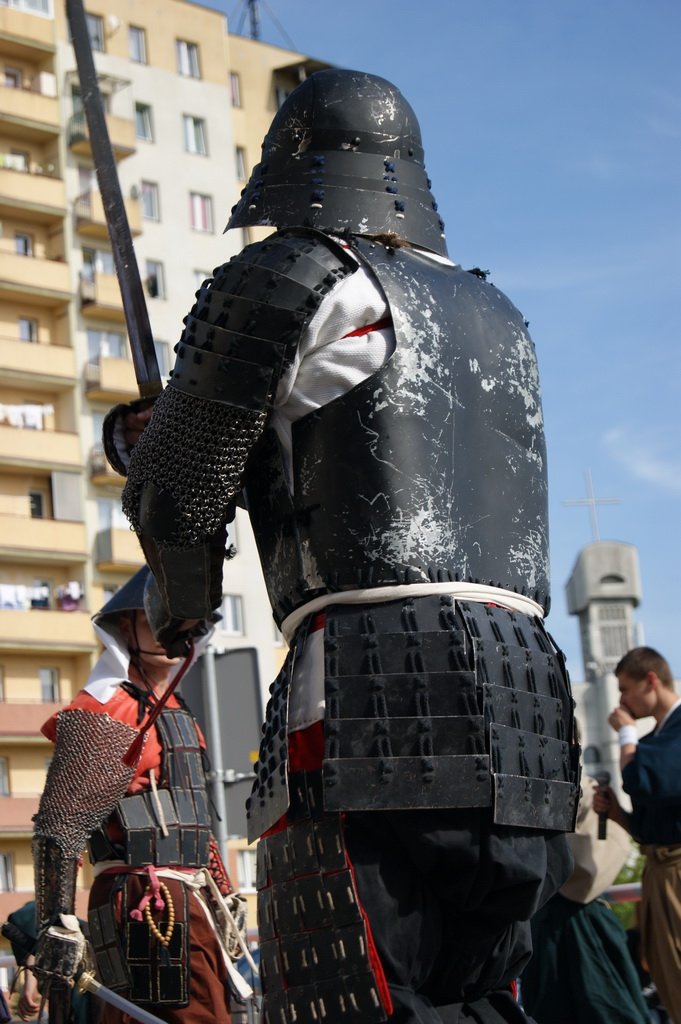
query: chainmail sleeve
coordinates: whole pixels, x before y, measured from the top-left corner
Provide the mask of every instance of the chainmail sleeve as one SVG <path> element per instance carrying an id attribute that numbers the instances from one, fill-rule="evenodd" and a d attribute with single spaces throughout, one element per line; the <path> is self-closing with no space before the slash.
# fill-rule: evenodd
<path id="1" fill-rule="evenodd" d="M 125 766 L 121 760 L 137 733 L 135 729 L 104 714 L 76 708 L 58 713 L 55 749 L 34 823 L 33 851 L 38 925 L 40 929 L 61 913 L 73 913 L 75 902 L 75 883 L 79 857 L 93 831 L 103 823 L 126 791 L 135 771 Z"/>

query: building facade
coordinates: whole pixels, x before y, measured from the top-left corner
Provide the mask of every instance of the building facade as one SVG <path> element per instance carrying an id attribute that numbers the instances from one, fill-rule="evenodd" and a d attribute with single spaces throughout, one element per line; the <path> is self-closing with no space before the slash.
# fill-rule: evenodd
<path id="1" fill-rule="evenodd" d="M 52 748 L 40 735 L 39 726 L 83 686 L 97 652 L 89 616 L 141 565 L 141 551 L 119 507 L 122 481 L 105 462 L 100 440 L 103 417 L 112 404 L 137 397 L 124 317 L 63 5 L 49 0 L 1 0 L 0 17 L 0 920 L 32 895 L 31 830 Z M 251 239 L 247 232 L 222 233 L 230 211 L 259 154 L 260 141 L 279 103 L 304 76 L 322 65 L 294 52 L 229 34 L 222 13 L 184 0 L 87 0 L 87 19 L 109 130 L 148 305 L 161 373 L 167 375 L 185 314 L 200 283 Z M 248 520 L 239 517 L 229 537 L 237 553 L 226 565 L 222 620 L 215 635 L 215 649 L 255 648 L 262 687 L 266 688 L 284 657 L 283 645 L 272 620 Z M 231 872 L 252 884 L 252 851 L 237 842 Z M 90 876 L 83 870 L 81 907 Z"/>

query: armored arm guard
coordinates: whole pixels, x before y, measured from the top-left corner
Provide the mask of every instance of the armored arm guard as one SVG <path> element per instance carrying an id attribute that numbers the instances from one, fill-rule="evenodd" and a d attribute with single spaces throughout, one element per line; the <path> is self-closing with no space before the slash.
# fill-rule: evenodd
<path id="1" fill-rule="evenodd" d="M 176 350 L 177 358 L 168 387 L 157 400 L 152 420 L 133 451 L 123 499 L 124 510 L 138 534 L 168 612 L 165 620 L 207 619 L 220 601 L 226 523 L 233 514 L 233 500 L 240 490 L 246 462 L 264 428 L 283 371 L 290 364 L 303 331 L 328 292 L 358 265 L 339 244 L 318 232 L 295 229 L 247 247 L 235 258 L 215 271 L 215 277 L 200 290 Z M 159 620 L 151 623 L 159 636 Z"/>
<path id="2" fill-rule="evenodd" d="M 127 789 L 135 770 L 123 765 L 122 758 L 136 734 L 135 729 L 104 714 L 75 708 L 58 714 L 55 750 L 34 824 L 33 853 L 39 938 L 36 953 L 36 970 L 45 976 L 70 977 L 77 967 L 73 962 L 73 942 L 64 942 L 61 960 L 55 950 L 56 938 L 47 939 L 47 931 L 64 915 L 73 915 L 75 904 L 75 886 L 79 857 L 91 833 L 103 823 Z"/>

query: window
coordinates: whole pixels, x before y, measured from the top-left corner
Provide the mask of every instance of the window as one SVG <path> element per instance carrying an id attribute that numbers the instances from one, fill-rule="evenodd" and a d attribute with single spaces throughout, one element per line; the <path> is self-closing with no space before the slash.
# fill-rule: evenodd
<path id="1" fill-rule="evenodd" d="M 44 496 L 41 492 L 35 491 L 29 491 L 30 516 L 33 518 L 44 518 Z"/>
<path id="2" fill-rule="evenodd" d="M 184 148 L 186 152 L 202 155 L 206 155 L 207 151 L 205 123 L 203 119 L 189 115 L 183 115 Z"/>
<path id="3" fill-rule="evenodd" d="M 87 329 L 88 353 L 88 363 L 97 365 L 101 357 L 123 359 L 127 357 L 124 335 L 118 332 L 96 329 Z"/>
<path id="4" fill-rule="evenodd" d="M 0 703 L 5 701 L 4 674 L 4 667 L 0 665 Z"/>
<path id="5" fill-rule="evenodd" d="M 43 703 L 55 703 L 59 702 L 60 696 L 59 669 L 52 667 L 43 667 L 39 669 L 39 676 L 41 687 L 41 699 Z"/>
<path id="6" fill-rule="evenodd" d="M 4 757 L 0 757 L 0 796 L 10 796 L 8 759 Z M 0 890 L 1 891 L 7 891 L 5 890 Z"/>
<path id="7" fill-rule="evenodd" d="M 148 141 L 153 141 L 152 109 L 150 105 L 142 103 L 135 103 L 135 110 L 136 138 Z"/>
<path id="8" fill-rule="evenodd" d="M 190 205 L 191 225 L 194 230 L 205 232 L 213 232 L 213 223 L 212 202 L 211 197 L 196 193 L 190 193 Z"/>
<path id="9" fill-rule="evenodd" d="M 113 256 L 112 251 L 95 249 L 87 247 L 83 247 L 82 252 L 83 260 L 82 277 L 86 280 L 93 282 L 97 273 L 109 274 L 113 275 L 115 271 Z"/>
<path id="10" fill-rule="evenodd" d="M 17 232 L 15 234 L 15 251 L 17 255 L 28 256 L 33 256 L 33 239 L 31 235 L 23 233 Z"/>
<path id="11" fill-rule="evenodd" d="M 128 29 L 129 53 L 130 60 L 137 63 L 147 64 L 146 45 L 146 38 L 145 29 L 130 25 Z"/>
<path id="12" fill-rule="evenodd" d="M 179 74 L 186 77 L 200 78 L 198 48 L 197 44 L 188 42 L 183 40 L 176 40 L 177 69 Z"/>
<path id="13" fill-rule="evenodd" d="M 9 853 L 0 853 L 0 892 L 10 892 L 14 891 L 13 862 L 13 855 Z"/>
<path id="14" fill-rule="evenodd" d="M 33 13 L 39 12 L 47 15 L 51 15 L 51 5 L 50 0 L 0 0 L 0 6 L 7 6 L 19 9 L 23 9 Z"/>
<path id="15" fill-rule="evenodd" d="M 210 271 L 198 269 L 193 270 L 194 280 L 194 285 L 197 290 L 201 288 L 204 282 L 212 279 L 212 275 Z"/>
<path id="16" fill-rule="evenodd" d="M 117 529 L 122 529 L 129 530 L 129 524 L 122 510 L 119 500 L 111 498 L 102 498 L 97 501 L 98 526 L 100 530 Z"/>
<path id="17" fill-rule="evenodd" d="M 237 72 L 231 72 L 230 75 L 231 103 L 233 107 L 239 108 L 242 106 L 240 76 Z"/>
<path id="18" fill-rule="evenodd" d="M 256 886 L 256 874 L 257 856 L 255 850 L 246 849 L 237 851 L 237 877 L 239 890 L 254 890 Z"/>
<path id="19" fill-rule="evenodd" d="M 290 94 L 292 90 L 283 86 L 279 85 L 275 87 L 275 103 L 278 110 L 281 107 Z"/>
<path id="20" fill-rule="evenodd" d="M 104 50 L 104 34 L 103 17 L 86 12 L 87 26 L 91 44 L 93 50 L 103 52 Z"/>
<path id="21" fill-rule="evenodd" d="M 235 636 L 239 636 L 243 635 L 242 601 L 240 595 L 224 595 L 222 606 L 222 621 L 219 625 L 220 629 L 229 635 Z"/>
<path id="22" fill-rule="evenodd" d="M 38 323 L 35 319 L 24 317 L 18 317 L 19 340 L 26 343 L 37 343 L 38 339 Z"/>
<path id="23" fill-rule="evenodd" d="M 169 353 L 169 344 L 164 341 L 154 341 L 154 346 L 161 377 L 164 377 L 168 375 L 170 368 L 169 364 L 170 360 Z"/>
<path id="24" fill-rule="evenodd" d="M 146 287 L 148 295 L 152 298 L 165 298 L 166 295 L 163 263 L 153 260 L 146 260 Z"/>
<path id="25" fill-rule="evenodd" d="M 78 165 L 79 194 L 84 195 L 98 190 L 98 184 L 94 168 Z"/>
<path id="26" fill-rule="evenodd" d="M 155 183 L 146 181 L 142 181 L 141 186 L 142 208 L 142 214 L 145 219 L 159 221 L 160 215 L 159 186 Z"/>
<path id="27" fill-rule="evenodd" d="M 283 636 L 275 621 L 273 624 L 274 646 L 279 647 L 284 646 L 284 641 Z"/>
<path id="28" fill-rule="evenodd" d="M 246 158 L 245 149 L 240 146 L 236 146 L 235 151 L 236 175 L 238 180 L 245 181 L 247 177 L 246 164 Z"/>
<path id="29" fill-rule="evenodd" d="M 5 66 L 3 73 L 3 85 L 8 88 L 20 89 L 22 85 L 22 73 L 21 69 Z"/>

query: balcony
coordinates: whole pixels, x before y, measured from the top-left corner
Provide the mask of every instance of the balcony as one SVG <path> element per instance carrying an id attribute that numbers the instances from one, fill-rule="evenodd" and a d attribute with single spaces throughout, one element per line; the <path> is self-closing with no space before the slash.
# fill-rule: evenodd
<path id="1" fill-rule="evenodd" d="M 89 473 L 91 482 L 98 485 L 123 486 L 126 478 L 122 476 L 113 469 L 109 463 L 103 451 L 100 447 L 94 447 L 90 453 L 89 466 Z"/>
<path id="2" fill-rule="evenodd" d="M 25 737 L 34 737 L 39 734 L 42 724 L 61 708 L 62 704 L 43 702 L 38 700 L 32 701 L 3 701 L 0 705 L 1 712 L 0 741 L 11 741 Z"/>
<path id="3" fill-rule="evenodd" d="M 0 649 L 17 651 L 52 652 L 58 651 L 69 652 L 91 652 L 95 650 L 96 644 L 89 613 L 85 611 L 68 611 L 45 609 L 16 610 L 12 609 L 0 609 Z"/>
<path id="4" fill-rule="evenodd" d="M 63 259 L 48 259 L 2 252 L 3 273 L 0 277 L 0 300 L 12 300 L 24 303 L 29 299 L 33 303 L 44 307 L 57 308 L 67 304 L 72 297 L 69 267 Z"/>
<path id="5" fill-rule="evenodd" d="M 117 527 L 111 527 L 97 533 L 95 559 L 97 567 L 100 571 L 133 572 L 140 568 L 144 561 L 144 557 L 136 534 L 129 529 Z"/>
<path id="6" fill-rule="evenodd" d="M 82 469 L 80 438 L 78 434 L 60 431 L 28 429 L 0 424 L 0 464 L 22 467 L 38 467 L 50 470 Z"/>
<path id="7" fill-rule="evenodd" d="M 106 114 L 106 122 L 114 156 L 117 161 L 129 156 L 135 152 L 137 147 L 134 121 L 129 118 L 116 117 L 110 114 Z M 72 115 L 69 121 L 67 135 L 68 144 L 72 153 L 91 159 L 93 158 L 89 135 L 89 130 L 84 112 Z"/>
<path id="8" fill-rule="evenodd" d="M 76 230 L 82 235 L 93 238 L 102 239 L 108 238 L 108 229 L 104 212 L 101 194 L 96 191 L 79 195 L 76 200 L 74 209 Z M 126 198 L 124 204 L 132 237 L 140 235 L 142 230 L 140 206 L 138 199 Z"/>
<path id="9" fill-rule="evenodd" d="M 46 387 L 63 390 L 74 385 L 77 379 L 75 355 L 72 348 L 59 345 L 30 343 L 0 336 L 0 364 L 5 382 L 20 381 L 23 386 L 38 387 Z"/>
<path id="10" fill-rule="evenodd" d="M 0 86 L 0 124 L 13 139 L 40 142 L 57 137 L 60 132 L 59 107 L 53 75 L 37 76 L 35 85 L 29 88 Z"/>
<path id="11" fill-rule="evenodd" d="M 0 159 L 0 216 L 16 217 L 19 212 L 22 220 L 36 223 L 51 224 L 62 219 L 66 213 L 65 181 L 51 173 L 30 172 L 22 168 L 20 159 L 14 158 L 14 164 L 12 160 L 13 154 L 1 154 Z"/>
<path id="12" fill-rule="evenodd" d="M 84 317 L 108 320 L 120 323 L 125 321 L 123 305 L 116 275 L 98 272 L 90 279 L 81 275 L 80 286 L 81 313 Z"/>
<path id="13" fill-rule="evenodd" d="M 133 363 L 126 359 L 100 356 L 99 361 L 95 363 L 88 363 L 86 367 L 86 395 L 92 400 L 99 400 L 113 403 L 120 402 L 126 402 L 138 397 L 138 392 Z"/>
<path id="14" fill-rule="evenodd" d="M 0 514 L 0 558 L 9 558 L 14 561 L 23 560 L 36 560 L 42 562 L 55 561 L 63 563 L 84 562 L 88 557 L 85 524 L 78 522 L 5 514 Z"/>
<path id="15" fill-rule="evenodd" d="M 55 53 L 55 21 L 35 14 L 13 9 L 0 7 L 0 41 L 2 48 L 2 53 L 8 57 L 29 61 L 43 60 Z"/>
<path id="16" fill-rule="evenodd" d="M 38 810 L 39 795 L 31 796 L 8 796 L 0 797 L 0 838 L 6 839 L 10 835 L 16 838 L 31 837 L 33 830 L 32 818 Z"/>

